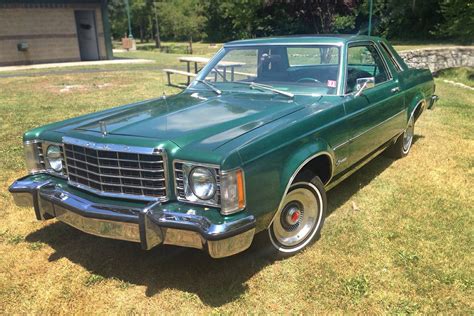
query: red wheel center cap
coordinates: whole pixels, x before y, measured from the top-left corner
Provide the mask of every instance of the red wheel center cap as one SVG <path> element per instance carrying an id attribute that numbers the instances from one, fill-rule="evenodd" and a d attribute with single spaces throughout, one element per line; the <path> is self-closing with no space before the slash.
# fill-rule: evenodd
<path id="1" fill-rule="evenodd" d="M 295 210 L 291 216 L 291 220 L 294 224 L 295 223 L 299 220 L 300 214 L 301 214 L 299 210 L 296 210 L 296 212 Z"/>

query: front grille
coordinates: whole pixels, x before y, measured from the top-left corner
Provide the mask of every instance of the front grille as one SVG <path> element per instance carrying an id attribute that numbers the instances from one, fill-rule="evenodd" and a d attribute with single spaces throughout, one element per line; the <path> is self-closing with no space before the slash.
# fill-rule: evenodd
<path id="1" fill-rule="evenodd" d="M 150 154 L 104 150 L 66 143 L 64 145 L 69 182 L 71 184 L 87 190 L 92 191 L 100 195 L 111 196 L 120 196 L 133 199 L 160 200 L 165 200 L 167 196 L 164 155 L 160 153 L 150 153 Z"/>
<path id="2" fill-rule="evenodd" d="M 43 146 L 42 142 L 36 142 L 35 144 L 37 153 L 39 160 L 40 165 L 42 169 L 46 169 L 45 154 L 43 151 Z"/>

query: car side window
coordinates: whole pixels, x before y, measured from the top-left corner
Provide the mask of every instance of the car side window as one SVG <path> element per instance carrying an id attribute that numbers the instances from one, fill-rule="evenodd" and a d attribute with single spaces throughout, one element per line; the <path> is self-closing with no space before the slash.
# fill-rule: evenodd
<path id="1" fill-rule="evenodd" d="M 380 45 L 386 54 L 389 58 L 397 72 L 403 71 L 402 70 L 402 68 L 389 49 L 385 44 L 386 43 L 380 42 Z"/>
<path id="2" fill-rule="evenodd" d="M 389 75 L 385 66 L 382 58 L 374 45 L 370 44 L 362 45 L 350 46 L 348 49 L 348 59 L 346 85 L 346 93 L 350 93 L 354 91 L 358 78 L 374 77 L 375 85 L 389 80 Z"/>

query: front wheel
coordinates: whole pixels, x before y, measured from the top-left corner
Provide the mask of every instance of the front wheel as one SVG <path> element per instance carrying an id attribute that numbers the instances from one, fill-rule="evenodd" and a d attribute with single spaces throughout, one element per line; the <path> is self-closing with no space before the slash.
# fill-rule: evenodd
<path id="1" fill-rule="evenodd" d="M 315 177 L 311 182 L 299 182 L 292 184 L 284 199 L 282 208 L 277 213 L 268 231 L 271 243 L 278 256 L 290 256 L 300 251 L 313 241 L 319 234 L 323 226 L 327 207 L 326 193 L 324 189 L 324 186 L 319 177 Z"/>

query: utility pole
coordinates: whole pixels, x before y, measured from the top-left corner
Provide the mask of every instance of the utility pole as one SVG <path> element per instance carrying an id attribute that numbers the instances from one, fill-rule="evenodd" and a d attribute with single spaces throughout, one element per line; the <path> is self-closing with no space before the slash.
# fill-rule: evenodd
<path id="1" fill-rule="evenodd" d="M 153 1 L 154 11 L 155 20 L 156 28 L 156 35 L 155 39 L 156 43 L 156 48 L 160 48 L 161 46 L 161 41 L 160 37 L 159 24 L 156 7 L 156 3 L 157 2 Z"/>
<path id="2" fill-rule="evenodd" d="M 129 33 L 128 37 L 132 39 L 133 39 L 132 31 L 131 26 L 130 8 L 129 4 L 129 0 L 125 0 L 126 8 L 128 23 L 128 29 Z"/>
<path id="3" fill-rule="evenodd" d="M 369 0 L 369 17 L 368 32 L 368 36 L 371 36 L 372 22 L 373 5 L 373 0 Z"/>

